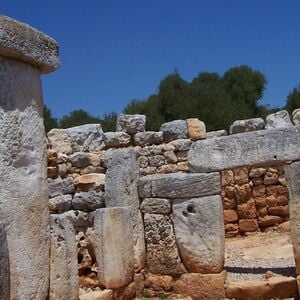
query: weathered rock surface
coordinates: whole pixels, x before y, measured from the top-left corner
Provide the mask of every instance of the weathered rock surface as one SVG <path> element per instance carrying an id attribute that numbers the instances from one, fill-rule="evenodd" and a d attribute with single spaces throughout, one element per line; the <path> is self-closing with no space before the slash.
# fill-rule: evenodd
<path id="1" fill-rule="evenodd" d="M 225 240 L 224 231 L 223 209 L 221 197 L 217 195 L 183 201 L 178 201 L 173 204 L 173 218 L 176 240 L 181 257 L 184 265 L 189 272 L 200 273 L 218 273 L 222 271 L 224 266 L 224 246 Z"/>
<path id="2" fill-rule="evenodd" d="M 149 273 L 149 274 L 146 275 L 145 282 L 145 287 L 153 289 L 155 291 L 171 291 L 173 288 L 174 281 L 172 277 L 173 276 L 165 275 L 157 275 Z"/>
<path id="3" fill-rule="evenodd" d="M 219 274 L 204 274 L 190 273 L 181 275 L 179 279 L 175 283 L 173 288 L 176 293 L 189 296 L 193 299 L 197 300 L 204 299 L 214 300 L 219 299 L 225 299 L 225 292 L 224 288 L 225 276 L 227 275 L 223 272 Z"/>
<path id="4" fill-rule="evenodd" d="M 72 145 L 71 140 L 65 129 L 51 129 L 47 134 L 47 139 L 48 137 L 50 147 L 59 153 L 70 154 L 72 153 Z"/>
<path id="5" fill-rule="evenodd" d="M 145 132 L 139 132 L 134 135 L 134 145 L 140 146 L 142 147 L 154 144 L 161 144 L 163 141 L 163 132 L 161 131 L 157 132 L 151 131 L 147 131 Z"/>
<path id="6" fill-rule="evenodd" d="M 118 114 L 117 120 L 116 131 L 120 132 L 125 132 L 129 134 L 130 135 L 132 135 L 138 132 L 145 132 L 146 116 L 144 115 L 135 114 L 137 115 Z"/>
<path id="7" fill-rule="evenodd" d="M 74 181 L 75 186 L 78 191 L 86 191 L 86 192 L 94 190 L 104 190 L 105 182 L 105 178 L 106 178 L 105 174 L 97 173 L 89 173 L 91 174 L 87 174 L 76 177 Z"/>
<path id="8" fill-rule="evenodd" d="M 68 215 L 62 214 L 58 215 L 51 215 L 50 218 L 51 243 L 50 259 L 51 263 L 50 270 L 50 285 L 49 298 L 50 300 L 63 299 L 77 300 L 79 297 L 79 285 L 77 271 L 77 246 L 74 226 Z"/>
<path id="9" fill-rule="evenodd" d="M 176 243 L 175 238 L 172 222 L 169 216 L 162 215 L 156 214 L 150 214 L 146 213 L 144 216 L 145 231 L 146 249 L 147 258 L 146 261 L 146 267 L 147 271 L 154 274 L 165 275 L 171 275 L 173 276 L 181 274 L 185 272 L 185 269 L 181 262 Z"/>
<path id="10" fill-rule="evenodd" d="M 187 124 L 188 131 L 188 135 L 191 140 L 195 140 L 204 139 L 206 138 L 206 127 L 204 122 L 196 118 L 191 118 L 186 120 Z"/>
<path id="11" fill-rule="evenodd" d="M 291 127 L 293 126 L 289 114 L 286 110 L 282 110 L 275 113 L 271 114 L 266 117 L 266 129 L 280 128 Z"/>
<path id="12" fill-rule="evenodd" d="M 1 244 L 0 251 L 0 299 L 7 300 L 11 299 L 10 298 L 10 275 L 9 256 L 8 247 L 6 233 L 6 229 L 4 224 L 0 224 L 0 246 Z"/>
<path id="13" fill-rule="evenodd" d="M 100 192 L 93 191 L 89 191 L 91 192 L 84 192 L 76 193 L 72 201 L 72 205 L 75 210 L 87 211 L 91 211 L 95 210 L 99 208 L 103 208 L 105 205 L 104 200 L 104 196 L 103 192 L 99 191 Z"/>
<path id="14" fill-rule="evenodd" d="M 124 149 L 111 150 L 107 151 L 105 160 L 106 160 L 107 169 L 105 183 L 106 188 L 105 193 L 105 197 L 106 207 L 129 207 L 131 210 L 131 215 L 134 229 L 135 249 L 135 270 L 140 270 L 144 267 L 145 259 L 145 250 L 144 231 L 141 213 L 139 209 L 140 204 L 138 195 L 137 184 L 139 177 L 139 168 L 136 156 L 137 155 L 134 149 Z"/>
<path id="15" fill-rule="evenodd" d="M 299 108 L 295 110 L 294 110 L 292 114 L 293 122 L 296 126 L 299 125 L 300 125 L 300 108 Z"/>
<path id="16" fill-rule="evenodd" d="M 161 125 L 160 130 L 161 131 L 163 132 L 163 138 L 165 142 L 169 142 L 173 140 L 180 139 L 184 139 L 188 137 L 187 122 L 184 120 L 176 120 L 174 121 L 168 122 Z"/>
<path id="17" fill-rule="evenodd" d="M 213 131 L 207 132 L 206 137 L 207 139 L 212 138 L 223 136 L 227 136 L 227 131 L 225 130 L 216 130 L 218 131 Z"/>
<path id="18" fill-rule="evenodd" d="M 89 214 L 86 213 L 81 211 L 75 210 L 70 210 L 64 213 L 64 214 L 69 217 L 72 222 L 73 226 L 76 228 L 82 227 L 86 227 L 90 225 Z"/>
<path id="19" fill-rule="evenodd" d="M 69 177 L 65 179 L 56 178 L 58 179 L 48 179 L 48 188 L 49 196 L 52 197 L 60 196 L 66 194 L 70 194 L 74 192 L 75 188 L 73 179 L 70 177 Z"/>
<path id="20" fill-rule="evenodd" d="M 155 175 L 151 175 L 140 178 L 139 183 L 139 193 L 140 197 L 145 198 L 170 198 L 174 199 L 179 198 L 187 198 L 218 194 L 221 190 L 221 181 L 219 173 L 201 174 L 195 174 L 173 173 L 174 174 Z"/>
<path id="21" fill-rule="evenodd" d="M 294 126 L 296 127 L 274 129 L 250 132 L 229 136 L 203 140 L 194 142 L 189 153 L 188 159 L 191 172 L 210 172 L 250 165 L 277 164 L 287 161 L 300 159 L 300 126 Z"/>
<path id="22" fill-rule="evenodd" d="M 96 210 L 94 221 L 94 234 L 95 250 L 98 266 L 98 277 L 101 283 L 107 288 L 119 288 L 127 285 L 133 280 L 134 266 L 134 245 L 133 226 L 131 220 L 130 210 L 126 208 L 122 208 L 109 208 Z"/>
<path id="23" fill-rule="evenodd" d="M 113 300 L 113 291 L 111 290 L 106 289 L 102 291 L 92 291 L 82 295 L 78 298 L 81 300 Z"/>
<path id="24" fill-rule="evenodd" d="M 229 130 L 230 132 L 230 134 L 234 134 L 252 131 L 261 130 L 265 128 L 265 123 L 263 119 L 261 118 L 256 118 L 252 119 L 242 120 L 237 120 L 231 125 Z"/>
<path id="25" fill-rule="evenodd" d="M 63 196 L 59 196 L 52 198 L 49 199 L 49 208 L 51 212 L 57 213 L 61 213 L 67 211 L 71 208 L 72 204 L 72 196 L 70 195 L 61 195 Z"/>
<path id="26" fill-rule="evenodd" d="M 105 138 L 104 142 L 107 148 L 116 148 L 129 146 L 131 143 L 131 139 L 130 135 L 125 132 L 106 132 L 105 134 L 104 132 Z"/>
<path id="27" fill-rule="evenodd" d="M 170 214 L 171 212 L 171 205 L 170 200 L 161 198 L 147 198 L 143 200 L 140 208 L 143 213 L 156 214 Z"/>
<path id="28" fill-rule="evenodd" d="M 71 162 L 72 166 L 79 168 L 84 168 L 91 164 L 90 159 L 90 155 L 88 153 L 82 152 L 77 152 L 69 156 L 69 161 Z"/>

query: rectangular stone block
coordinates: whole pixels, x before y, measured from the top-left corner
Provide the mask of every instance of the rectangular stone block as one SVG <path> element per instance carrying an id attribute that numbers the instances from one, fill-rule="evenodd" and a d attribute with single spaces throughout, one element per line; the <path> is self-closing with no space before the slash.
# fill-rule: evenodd
<path id="1" fill-rule="evenodd" d="M 211 196 L 180 201 L 176 201 L 173 204 L 173 220 L 177 245 L 184 265 L 189 272 L 198 273 L 218 273 L 222 271 L 224 267 L 225 235 L 222 201 L 220 195 Z"/>
<path id="2" fill-rule="evenodd" d="M 244 166 L 272 164 L 271 165 L 281 164 L 287 161 L 296 160 L 300 160 L 300 125 L 294 127 L 273 129 L 249 132 L 203 140 L 195 142 L 192 146 L 188 156 L 188 160 L 191 172 L 208 172 L 219 171 Z"/>
<path id="3" fill-rule="evenodd" d="M 299 215 L 300 209 L 300 162 L 295 162 L 285 166 L 285 173 L 286 183 L 288 188 L 289 194 L 289 210 L 291 231 L 291 235 L 293 247 L 294 255 L 296 266 L 297 274 L 300 274 L 300 213 Z"/>
<path id="4" fill-rule="evenodd" d="M 130 210 L 126 208 L 117 207 L 113 208 L 99 209 L 95 211 L 94 220 L 94 232 L 95 250 L 98 267 L 98 277 L 101 283 L 107 288 L 119 288 L 127 285 L 133 280 L 134 266 L 134 244 L 133 227 L 131 219 Z"/>
<path id="5" fill-rule="evenodd" d="M 49 300 L 65 299 L 76 300 L 79 298 L 79 284 L 78 273 L 77 250 L 75 231 L 71 218 L 65 214 L 58 214 L 54 215 L 50 215 L 51 244 L 50 257 L 51 264 L 50 267 L 50 283 Z"/>
<path id="6" fill-rule="evenodd" d="M 139 188 L 139 193 L 140 197 L 145 198 L 155 197 L 158 198 L 169 198 L 173 199 L 180 198 L 178 199 L 197 197 L 219 194 L 221 191 L 221 181 L 219 173 L 200 174 L 172 173 L 174 174 L 151 175 L 140 178 L 138 186 Z"/>

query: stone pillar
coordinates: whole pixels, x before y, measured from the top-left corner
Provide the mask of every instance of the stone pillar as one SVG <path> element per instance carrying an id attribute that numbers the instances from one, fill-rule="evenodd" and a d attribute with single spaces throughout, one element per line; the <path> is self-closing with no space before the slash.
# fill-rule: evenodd
<path id="1" fill-rule="evenodd" d="M 40 75 L 54 70 L 59 66 L 58 47 L 55 41 L 42 33 L 26 25 L 4 16 L 0 16 L 0 179 L 0 222 L 5 225 L 6 231 L 7 250 L 9 257 L 9 291 L 11 299 L 46 299 L 48 295 L 49 283 L 49 222 L 48 201 L 46 176 L 45 141 L 43 121 L 43 105 Z"/>
<path id="2" fill-rule="evenodd" d="M 50 300 L 62 299 L 69 300 L 77 300 L 79 297 L 79 284 L 78 271 L 77 248 L 75 231 L 71 217 L 67 214 L 54 214 L 50 216 L 51 240 L 51 245 L 50 258 L 51 262 L 50 273 Z"/>

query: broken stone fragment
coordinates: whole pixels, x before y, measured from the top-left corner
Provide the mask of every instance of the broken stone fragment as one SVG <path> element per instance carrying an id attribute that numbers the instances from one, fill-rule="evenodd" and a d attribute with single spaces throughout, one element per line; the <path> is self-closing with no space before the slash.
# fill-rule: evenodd
<path id="1" fill-rule="evenodd" d="M 61 213 L 67 211 L 71 208 L 72 204 L 72 196 L 70 195 L 61 195 L 63 196 L 59 196 L 52 198 L 49 199 L 49 208 L 52 213 Z"/>
<path id="2" fill-rule="evenodd" d="M 293 125 L 290 118 L 288 111 L 284 110 L 271 114 L 266 117 L 266 129 L 279 128 L 292 127 Z"/>
<path id="3" fill-rule="evenodd" d="M 143 213 L 156 214 L 170 214 L 171 210 L 171 205 L 170 200 L 166 199 L 158 198 L 147 198 L 143 200 L 140 208 Z"/>
<path id="4" fill-rule="evenodd" d="M 115 148 L 126 147 L 130 145 L 131 143 L 131 136 L 125 132 L 108 132 L 104 133 L 105 137 L 105 141 L 104 142 L 107 148 Z"/>
<path id="5" fill-rule="evenodd" d="M 125 132 L 129 134 L 130 135 L 136 134 L 138 132 L 143 132 L 145 131 L 146 117 L 145 115 L 141 115 L 137 114 L 133 115 L 123 114 L 119 114 L 117 118 L 116 131 L 119 132 Z"/>
<path id="6" fill-rule="evenodd" d="M 157 132 L 153 131 L 148 131 L 144 132 L 139 132 L 134 135 L 134 145 L 143 147 L 155 144 L 161 144 L 163 141 L 163 132 L 161 131 Z"/>
<path id="7" fill-rule="evenodd" d="M 234 134 L 252 131 L 261 130 L 265 128 L 265 123 L 263 119 L 261 118 L 252 118 L 254 119 L 238 120 L 234 121 L 234 122 L 230 127 L 229 132 L 230 130 L 230 134 Z"/>
<path id="8" fill-rule="evenodd" d="M 184 120 L 177 120 L 169 122 L 168 122 L 161 125 L 160 130 L 161 131 L 163 132 L 163 136 L 164 142 L 169 142 L 178 139 L 184 139 L 188 137 L 187 122 Z"/>
<path id="9" fill-rule="evenodd" d="M 58 179 L 48 179 L 48 187 L 49 197 L 54 197 L 63 195 L 67 194 L 71 194 L 75 191 L 73 178 L 69 177 L 65 179 L 56 178 Z"/>
<path id="10" fill-rule="evenodd" d="M 91 211 L 95 210 L 99 208 L 103 208 L 105 205 L 104 200 L 104 196 L 103 192 L 99 191 L 100 192 L 93 191 L 89 191 L 91 192 L 83 192 L 75 193 L 75 194 L 72 201 L 72 205 L 75 210 L 87 211 Z"/>

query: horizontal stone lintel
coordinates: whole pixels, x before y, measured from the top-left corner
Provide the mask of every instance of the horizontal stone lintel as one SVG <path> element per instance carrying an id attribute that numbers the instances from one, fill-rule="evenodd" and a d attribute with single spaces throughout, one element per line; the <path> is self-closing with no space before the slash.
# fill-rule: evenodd
<path id="1" fill-rule="evenodd" d="M 0 56 L 6 57 L 25 62 L 38 68 L 43 73 L 48 73 L 57 69 L 60 65 L 59 54 L 59 49 L 55 40 L 43 33 L 35 29 L 24 23 L 22 23 L 6 16 L 0 15 Z"/>
<path id="2" fill-rule="evenodd" d="M 175 173 L 171 174 L 151 175 L 140 178 L 138 186 L 139 192 L 139 196 L 142 198 L 148 198 L 152 197 L 174 199 L 183 199 L 213 195 L 219 194 L 221 191 L 220 174 L 217 172 L 207 174 L 197 174 Z"/>
<path id="3" fill-rule="evenodd" d="M 224 136 L 195 142 L 192 146 L 188 156 L 188 161 L 191 172 L 202 172 L 207 173 L 245 166 L 262 165 L 272 165 L 281 164 L 287 161 L 293 161 L 300 160 L 300 126 L 294 126 L 294 127 L 256 131 L 237 134 L 229 136 Z"/>

